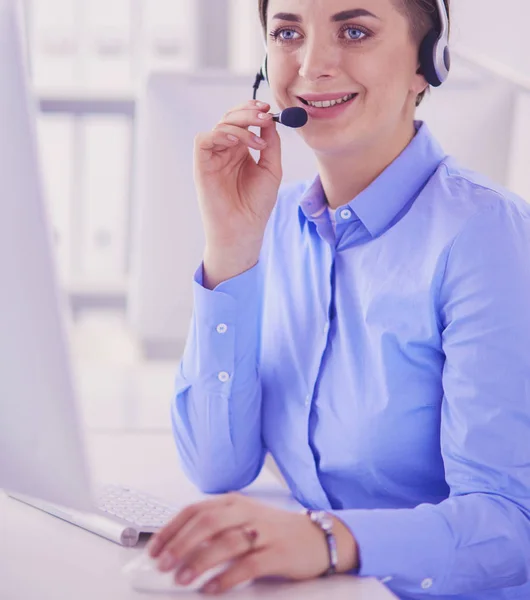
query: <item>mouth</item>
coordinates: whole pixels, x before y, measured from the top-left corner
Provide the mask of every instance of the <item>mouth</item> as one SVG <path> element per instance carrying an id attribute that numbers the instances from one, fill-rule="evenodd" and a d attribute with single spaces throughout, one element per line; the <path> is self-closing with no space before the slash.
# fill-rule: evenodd
<path id="1" fill-rule="evenodd" d="M 331 108 L 338 105 L 345 104 L 352 101 L 358 94 L 348 94 L 340 98 L 316 101 L 305 99 L 307 98 L 299 97 L 298 98 L 304 105 L 313 107 L 319 109 L 326 109 Z"/>
<path id="2" fill-rule="evenodd" d="M 309 98 L 297 96 L 300 106 L 304 108 L 312 119 L 324 119 L 328 120 L 337 118 L 347 111 L 352 104 L 354 104 L 358 95 L 357 92 L 340 96 L 329 94 L 327 98 L 323 95 L 315 96 Z"/>

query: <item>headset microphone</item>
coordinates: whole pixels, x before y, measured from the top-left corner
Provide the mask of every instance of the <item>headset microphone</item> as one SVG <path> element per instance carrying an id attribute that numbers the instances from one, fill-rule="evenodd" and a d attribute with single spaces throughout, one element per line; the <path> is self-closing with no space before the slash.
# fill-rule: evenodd
<path id="1" fill-rule="evenodd" d="M 300 107 L 291 107 L 273 115 L 273 120 L 285 126 L 292 128 L 300 128 L 307 124 L 309 118 L 306 110 Z M 253 87 L 253 98 L 255 101 L 258 90 L 262 81 L 266 80 L 268 83 L 267 62 L 267 58 L 266 56 L 263 65 L 260 71 L 257 75 Z"/>
<path id="2" fill-rule="evenodd" d="M 300 107 L 290 107 L 277 114 L 273 115 L 273 120 L 281 124 L 291 128 L 299 128 L 304 126 L 308 121 L 308 115 L 307 111 Z"/>

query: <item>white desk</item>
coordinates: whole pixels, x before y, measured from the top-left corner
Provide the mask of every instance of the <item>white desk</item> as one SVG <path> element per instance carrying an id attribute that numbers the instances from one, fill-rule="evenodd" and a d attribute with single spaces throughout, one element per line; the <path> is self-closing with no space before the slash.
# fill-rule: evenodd
<path id="1" fill-rule="evenodd" d="M 145 539 L 135 548 L 125 548 L 7 497 L 0 491 L 0 600 L 117 600 L 151 598 L 199 598 L 198 594 L 146 594 L 133 591 L 121 573 L 121 568 L 145 547 Z M 95 478 L 101 482 L 123 483 L 143 489 L 172 502 L 185 504 L 201 497 L 181 472 L 174 444 L 169 434 L 99 432 L 89 434 L 88 441 Z M 395 597 L 377 580 L 338 576 L 301 583 L 283 583 L 259 582 L 249 588 L 224 596 L 241 600 L 259 598 L 281 600 L 285 599 L 328 600 L 330 596 L 335 600 L 391 600 Z M 264 497 L 281 496 L 282 492 L 272 475 L 264 471 L 252 489 L 263 493 Z"/>

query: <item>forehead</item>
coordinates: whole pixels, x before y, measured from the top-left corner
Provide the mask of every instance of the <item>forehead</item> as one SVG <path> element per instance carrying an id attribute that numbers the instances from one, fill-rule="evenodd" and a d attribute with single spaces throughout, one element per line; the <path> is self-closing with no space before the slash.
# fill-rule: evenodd
<path id="1" fill-rule="evenodd" d="M 395 0 L 268 0 L 268 17 L 271 18 L 277 13 L 284 12 L 298 14 L 305 18 L 315 15 L 332 15 L 343 11 L 355 9 L 365 9 L 370 12 L 379 16 L 396 11 Z"/>

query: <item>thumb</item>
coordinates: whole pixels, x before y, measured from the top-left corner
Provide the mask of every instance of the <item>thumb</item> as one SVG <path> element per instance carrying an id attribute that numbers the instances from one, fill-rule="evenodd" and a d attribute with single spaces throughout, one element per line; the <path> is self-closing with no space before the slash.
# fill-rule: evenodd
<path id="1" fill-rule="evenodd" d="M 277 123 L 273 121 L 272 124 L 261 129 L 261 138 L 267 142 L 266 148 L 260 152 L 260 159 L 258 162 L 258 166 L 270 172 L 280 180 L 282 176 L 281 145 L 281 140 L 277 128 Z"/>

